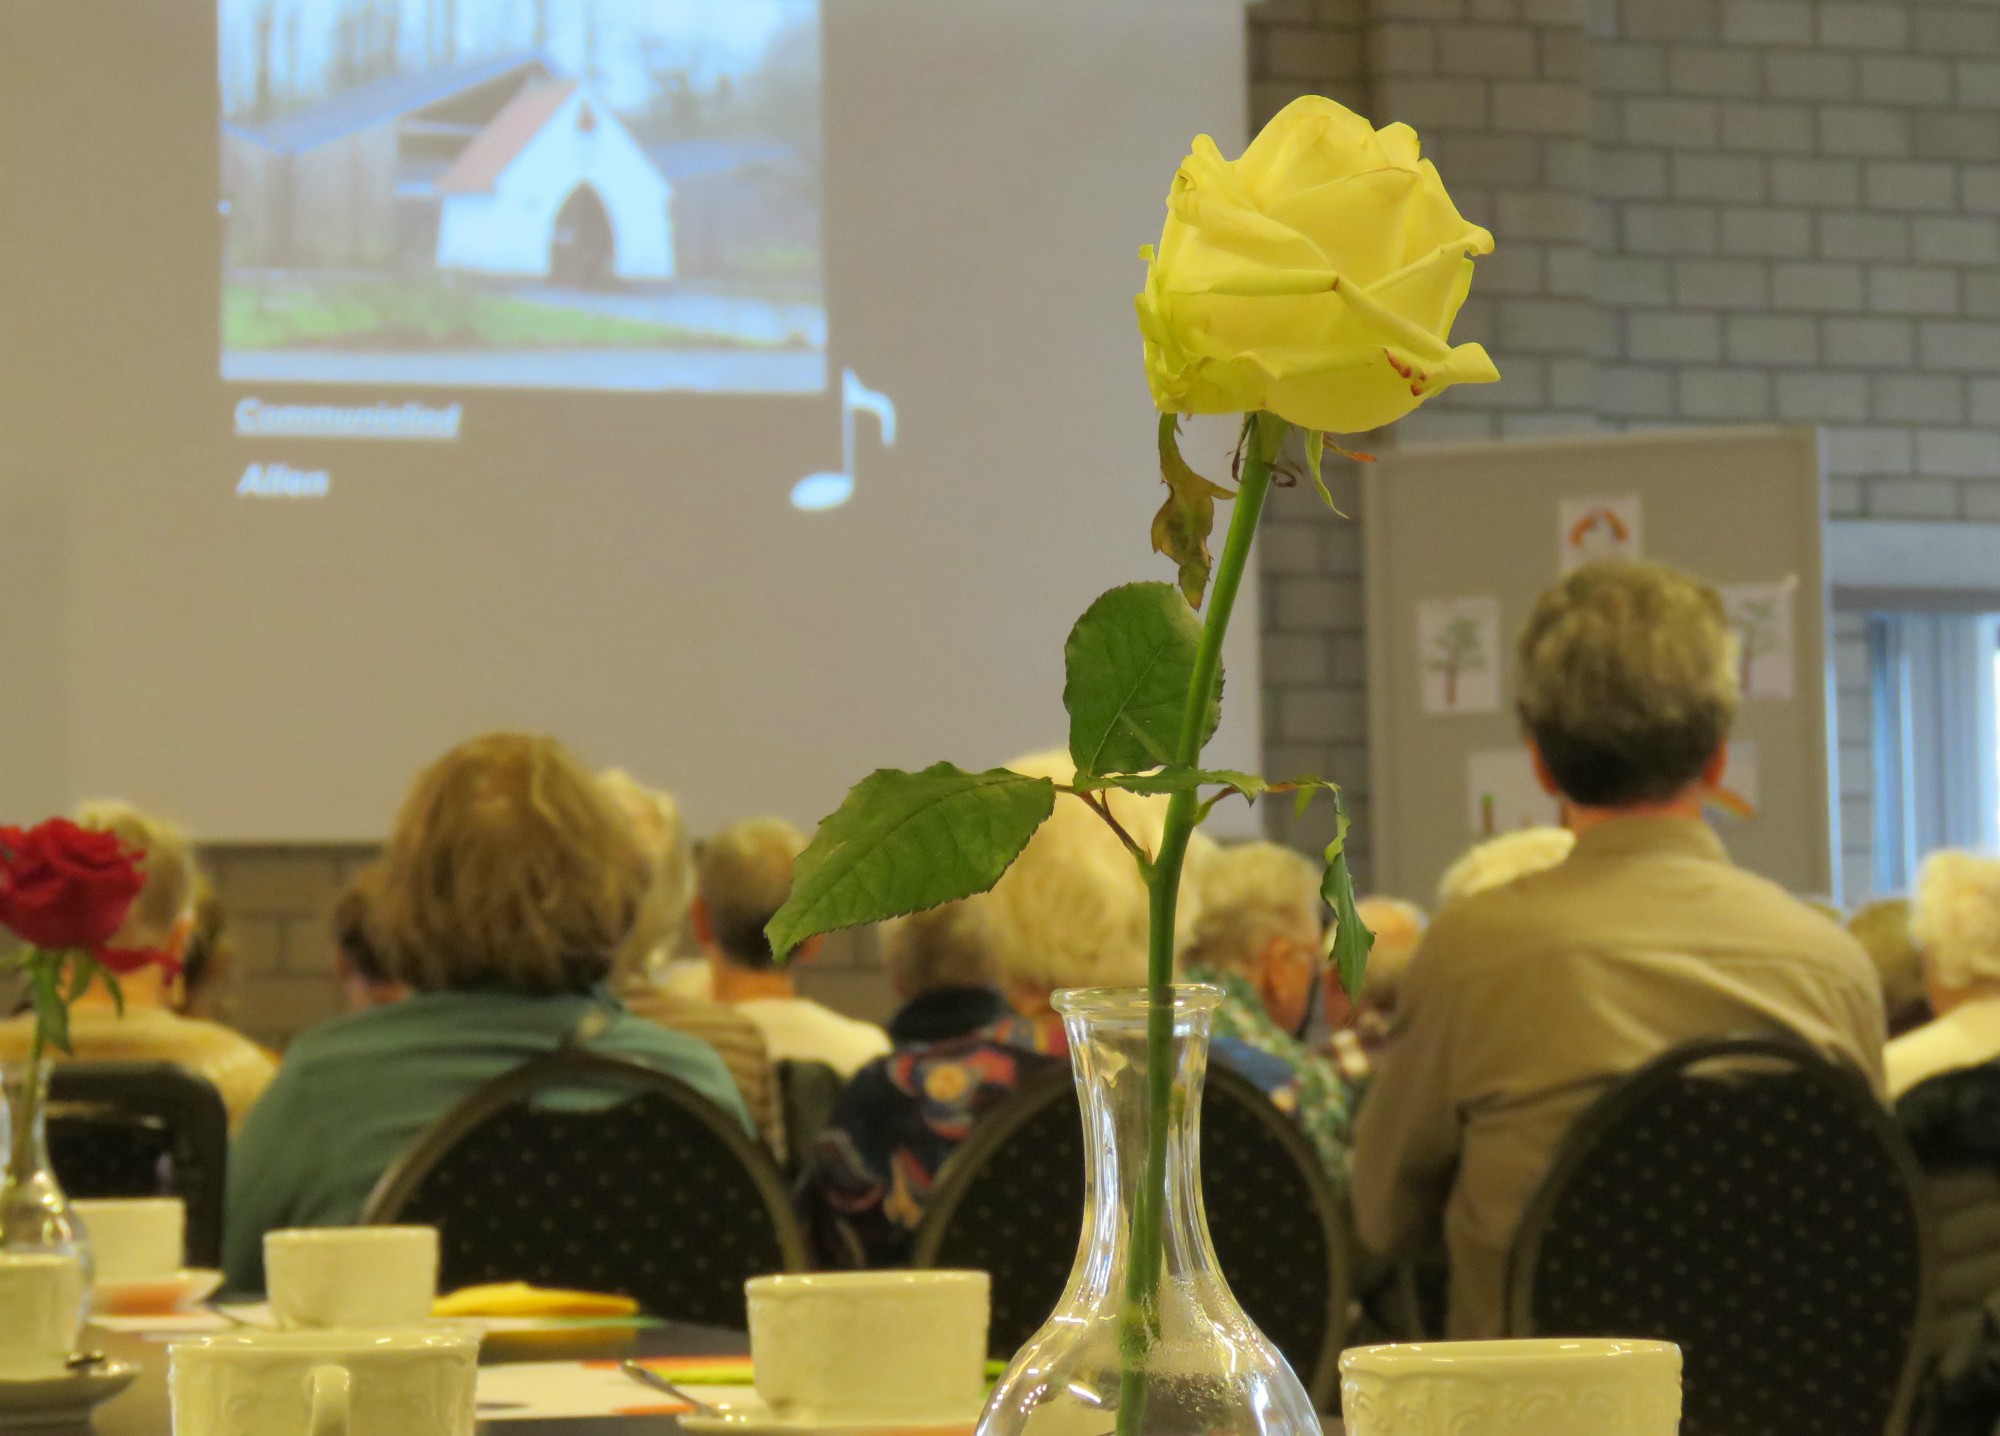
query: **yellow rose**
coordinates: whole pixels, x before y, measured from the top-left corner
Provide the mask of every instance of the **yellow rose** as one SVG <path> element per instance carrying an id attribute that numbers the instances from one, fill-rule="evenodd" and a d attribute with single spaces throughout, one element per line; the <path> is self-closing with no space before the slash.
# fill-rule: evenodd
<path id="1" fill-rule="evenodd" d="M 1266 410 L 1305 428 L 1346 434 L 1385 426 L 1451 384 L 1493 382 L 1499 374 L 1479 344 L 1449 345 L 1449 329 L 1470 289 L 1473 255 L 1492 252 L 1492 235 L 1461 217 L 1410 127 L 1396 123 L 1376 132 L 1368 121 L 1325 97 L 1302 97 L 1283 109 L 1233 164 L 1202 134 L 1178 171 L 1168 202 L 1169 216 L 1137 304 L 1153 397 L 1163 413 L 1227 413 Z"/>

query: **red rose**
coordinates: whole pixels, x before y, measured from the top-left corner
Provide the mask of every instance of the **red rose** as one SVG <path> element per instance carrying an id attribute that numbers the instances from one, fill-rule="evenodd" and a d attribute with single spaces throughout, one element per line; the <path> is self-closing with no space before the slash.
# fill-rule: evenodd
<path id="1" fill-rule="evenodd" d="M 29 945 L 46 950 L 99 949 L 121 926 L 145 882 L 132 854 L 114 834 L 86 829 L 58 817 L 30 829 L 0 828 L 0 923 Z"/>

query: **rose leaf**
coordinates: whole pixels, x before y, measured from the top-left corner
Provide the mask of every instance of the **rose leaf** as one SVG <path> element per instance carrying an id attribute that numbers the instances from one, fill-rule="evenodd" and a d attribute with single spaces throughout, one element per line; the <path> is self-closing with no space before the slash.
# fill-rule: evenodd
<path id="1" fill-rule="evenodd" d="M 1070 717 L 1069 748 L 1078 773 L 1090 777 L 1111 773 L 1142 773 L 1173 761 L 1202 632 L 1202 623 L 1174 585 L 1155 582 L 1125 585 L 1103 593 L 1076 623 L 1066 642 L 1064 703 Z M 1219 690 L 1204 717 L 1200 740 L 1204 746 L 1220 721 L 1220 695 Z"/>
<path id="2" fill-rule="evenodd" d="M 970 774 L 944 762 L 918 772 L 879 770 L 862 780 L 823 823 L 795 864 L 790 897 L 765 927 L 773 953 L 783 958 L 814 935 L 916 912 L 986 891 L 998 880 L 1053 809 L 1055 784 L 1002 769 Z"/>
<path id="3" fill-rule="evenodd" d="M 1168 414 L 1160 416 L 1158 444 L 1162 478 L 1171 493 L 1154 518 L 1151 529 L 1152 548 L 1178 564 L 1180 589 L 1192 607 L 1201 606 L 1213 563 L 1207 542 L 1214 525 L 1215 500 L 1234 498 L 1233 492 L 1215 484 L 1194 471 L 1181 455 L 1177 441 L 1178 415 Z"/>

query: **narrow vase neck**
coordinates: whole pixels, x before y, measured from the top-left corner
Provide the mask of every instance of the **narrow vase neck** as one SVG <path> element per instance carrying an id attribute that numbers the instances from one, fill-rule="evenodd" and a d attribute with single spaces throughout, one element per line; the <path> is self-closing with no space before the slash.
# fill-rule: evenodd
<path id="1" fill-rule="evenodd" d="M 1147 995 L 1143 988 L 1063 992 L 1057 1001 L 1064 1018 L 1083 1109 L 1086 1155 L 1085 1239 L 1070 1282 L 1108 1297 L 1121 1289 L 1133 1239 L 1132 1216 L 1144 1178 L 1149 1100 L 1148 1086 Z M 1174 991 L 1167 1153 L 1168 1187 L 1161 1222 L 1163 1273 L 1169 1283 L 1213 1275 L 1216 1265 L 1201 1198 L 1199 1137 L 1201 1101 L 1213 1015 L 1219 995 L 1213 987 L 1177 986 Z"/>
<path id="2" fill-rule="evenodd" d="M 48 1090 L 52 1063 L 45 1058 L 36 1063 L 23 1062 L 10 1064 L 0 1074 L 0 1087 L 4 1087 L 7 1128 L 6 1141 L 7 1169 L 4 1179 L 18 1183 L 49 1169 L 46 1114 Z"/>

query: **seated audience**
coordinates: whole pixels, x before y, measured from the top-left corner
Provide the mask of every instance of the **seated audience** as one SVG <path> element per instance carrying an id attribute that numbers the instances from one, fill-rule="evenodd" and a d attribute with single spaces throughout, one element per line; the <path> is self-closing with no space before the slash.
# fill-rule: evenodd
<path id="1" fill-rule="evenodd" d="M 1531 827 L 1504 833 L 1474 845 L 1448 868 L 1438 884 L 1437 905 L 1440 911 L 1457 901 L 1497 888 L 1533 873 L 1544 871 L 1565 861 L 1576 845 L 1576 834 L 1567 828 Z"/>
<path id="2" fill-rule="evenodd" d="M 1274 843 L 1256 842 L 1222 849 L 1199 865 L 1200 916 L 1182 963 L 1182 980 L 1212 984 L 1224 993 L 1212 1027 L 1216 1039 L 1241 1043 L 1284 1063 L 1297 1099 L 1293 1113 L 1319 1154 L 1330 1178 L 1344 1187 L 1351 1132 L 1349 1092 L 1331 1060 L 1310 1051 L 1298 1035 L 1309 1021 L 1322 970 L 1321 867 L 1294 850 Z"/>
<path id="3" fill-rule="evenodd" d="M 1462 1339 L 1500 1335 L 1504 1270 L 1517 1223 L 1571 1121 L 1619 1077 L 1688 1039 L 1752 1031 L 1796 1034 L 1881 1083 L 1883 1020 L 1879 987 L 1861 949 L 1842 929 L 1767 882 L 1736 867 L 1702 817 L 1704 797 L 1720 779 L 1739 698 L 1735 643 L 1718 593 L 1702 582 L 1648 562 L 1586 565 L 1538 599 L 1518 646 L 1518 704 L 1539 778 L 1567 804 L 1576 848 L 1561 864 L 1452 903 L 1436 916 L 1400 987 L 1395 1026 L 1358 1119 L 1352 1189 L 1361 1238 L 1388 1257 L 1429 1252 L 1441 1233 L 1450 1253 L 1449 1335 Z"/>
<path id="4" fill-rule="evenodd" d="M 1921 955 L 1933 1021 L 1892 1041 L 1886 1056 L 1890 1092 L 1898 1096 L 1931 1076 L 2000 1059 L 2000 860 L 1947 850 L 1931 855 L 1920 870 L 1910 911 L 1909 931 Z"/>
<path id="5" fill-rule="evenodd" d="M 1133 857 L 1107 823 L 1075 795 L 1057 795 L 1053 811 L 987 897 L 1003 990 L 1014 1010 L 1032 1024 L 1036 1049 L 1066 1056 L 1067 1036 L 1051 1002 L 1055 993 L 1065 988 L 1145 986 L 1148 978 L 1149 890 Z M 1295 1081 L 1285 1062 L 1236 1038 L 1215 1038 L 1211 1055 L 1253 1082 L 1282 1109 L 1296 1111 Z M 1158 850 L 1168 800 L 1112 790 L 1103 797 L 1126 834 L 1148 852 Z M 1184 951 L 1200 918 L 1200 870 L 1220 850 L 1197 831 L 1189 848 L 1177 905 L 1176 942 Z M 1009 762 L 1011 770 L 1068 784 L 1076 774 L 1066 750 L 1049 750 Z"/>
<path id="6" fill-rule="evenodd" d="M 331 920 L 337 973 L 350 1013 L 399 1002 L 412 994 L 409 985 L 394 978 L 380 955 L 379 943 L 370 930 L 372 908 L 378 897 L 384 873 L 380 862 L 367 865 L 350 882 L 336 901 Z"/>
<path id="7" fill-rule="evenodd" d="M 794 861 L 807 845 L 803 833 L 779 818 L 756 818 L 736 824 L 703 845 L 698 862 L 695 928 L 709 958 L 716 1000 L 730 1004 L 760 1030 L 772 1061 L 816 1061 L 832 1066 L 844 1079 L 890 1048 L 889 1038 L 879 1026 L 846 1017 L 797 993 L 792 966 L 811 960 L 822 939 L 809 939 L 781 965 L 766 936 L 765 926 L 789 897 Z"/>
<path id="8" fill-rule="evenodd" d="M 1338 974 L 1329 970 L 1325 979 L 1328 1029 L 1337 1035 L 1350 1027 L 1364 1049 L 1370 1052 L 1382 1044 L 1393 1018 L 1403 974 L 1422 939 L 1429 921 L 1422 908 L 1408 901 L 1386 896 L 1370 896 L 1357 901 L 1357 913 L 1374 936 L 1358 1000 L 1350 1003 L 1339 982 Z"/>
<path id="9" fill-rule="evenodd" d="M 1033 1026 L 1014 1014 L 994 984 L 998 969 L 991 925 L 981 897 L 887 923 L 880 930 L 884 960 L 902 1005 L 888 1027 L 894 1051 L 865 1065 L 850 1082 L 810 1157 L 802 1198 L 820 1260 L 834 1266 L 879 1267 L 904 1264 L 938 1170 L 982 1116 L 1055 1059 L 1033 1052 Z"/>
<path id="10" fill-rule="evenodd" d="M 108 947 L 158 951 L 169 961 L 147 966 L 119 979 L 123 1010 L 101 979 L 73 1003 L 70 1022 L 72 1054 L 54 1053 L 56 1060 L 170 1062 L 209 1080 L 221 1093 L 232 1127 L 240 1123 L 273 1078 L 272 1058 L 243 1035 L 213 1022 L 178 1013 L 183 998 L 180 963 L 194 925 L 194 900 L 198 869 L 189 841 L 177 827 L 120 802 L 90 802 L 77 812 L 76 821 L 84 827 L 113 833 L 137 853 L 145 884 Z M 27 1013 L 0 1024 L 0 1061 L 21 1060 L 29 1049 L 35 1017 Z"/>
<path id="11" fill-rule="evenodd" d="M 1911 902 L 1905 897 L 1871 900 L 1845 919 L 1847 928 L 1865 950 L 1875 968 L 1883 990 L 1888 1035 L 1893 1039 L 1928 1023 L 1933 1016 L 1926 990 L 1923 959 L 1911 932 Z"/>
<path id="12" fill-rule="evenodd" d="M 775 1153 L 783 1156 L 785 1145 L 777 1080 L 764 1035 L 753 1021 L 730 1005 L 664 989 L 658 980 L 673 964 L 694 897 L 695 869 L 677 803 L 668 793 L 643 786 L 621 770 L 606 770 L 597 781 L 629 817 L 652 866 L 653 882 L 630 936 L 622 946 L 615 967 L 614 990 L 632 1013 L 707 1042 L 722 1057 L 760 1134 Z"/>
<path id="13" fill-rule="evenodd" d="M 228 1182 L 224 1263 L 230 1290 L 255 1291 L 262 1286 L 262 1236 L 269 1228 L 351 1224 L 382 1174 L 437 1120 L 489 1080 L 559 1048 L 575 1047 L 647 1064 L 681 1079 L 749 1126 L 736 1087 L 712 1048 L 625 1012 L 608 988 L 614 957 L 636 920 L 654 875 L 630 824 L 562 745 L 547 737 L 496 733 L 455 747 L 419 776 L 387 841 L 379 888 L 369 899 L 367 929 L 390 976 L 415 990 L 406 1000 L 352 1014 L 299 1037 L 233 1146 Z"/>

